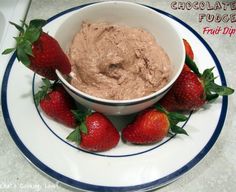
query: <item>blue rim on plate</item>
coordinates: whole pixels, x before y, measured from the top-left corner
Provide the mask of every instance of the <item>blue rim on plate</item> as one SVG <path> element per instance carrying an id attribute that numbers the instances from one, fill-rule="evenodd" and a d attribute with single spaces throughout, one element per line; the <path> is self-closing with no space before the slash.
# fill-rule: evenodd
<path id="1" fill-rule="evenodd" d="M 10 60 L 8 64 L 3 78 L 1 94 L 3 116 L 9 132 L 11 136 L 15 143 L 27 159 L 34 164 L 37 168 L 53 178 L 61 182 L 70 186 L 84 190 L 93 191 L 126 191 L 149 190 L 154 189 L 169 183 L 173 181 L 188 171 L 200 161 L 208 152 L 212 147 L 216 141 L 223 127 L 227 111 L 228 101 L 228 97 L 226 96 L 223 97 L 220 115 L 216 128 L 213 134 L 208 142 L 200 152 L 190 161 L 185 165 L 176 171 L 166 176 L 151 182 L 146 183 L 138 185 L 117 187 L 115 186 L 102 186 L 85 183 L 72 179 L 61 174 L 57 172 L 41 162 L 36 156 L 29 151 L 18 136 L 11 121 L 11 117 L 8 110 L 7 95 L 8 81 L 12 66 L 16 58 L 16 54 L 14 53 Z M 218 59 L 213 51 L 203 38 L 193 29 L 188 25 L 181 20 L 174 16 L 166 12 L 153 7 L 147 6 L 148 7 L 166 16 L 167 16 L 181 24 L 195 35 L 207 49 L 214 61 L 219 73 L 222 85 L 227 86 L 224 74 L 222 68 Z M 64 11 L 48 19 L 48 23 L 59 17 L 65 14 L 79 9 L 90 4 L 86 4 L 84 5 L 78 6 Z"/>

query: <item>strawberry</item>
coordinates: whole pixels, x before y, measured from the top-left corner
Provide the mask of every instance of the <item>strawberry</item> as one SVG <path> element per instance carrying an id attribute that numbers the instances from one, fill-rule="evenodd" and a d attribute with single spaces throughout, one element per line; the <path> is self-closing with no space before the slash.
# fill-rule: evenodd
<path id="1" fill-rule="evenodd" d="M 115 147 L 118 144 L 120 137 L 119 133 L 112 123 L 107 117 L 102 114 L 98 112 L 90 113 L 92 112 L 86 113 L 82 113 L 78 111 L 74 111 L 75 116 L 76 115 L 77 119 L 80 123 L 80 124 L 72 133 L 68 134 L 70 135 L 66 138 L 71 141 L 76 142 L 83 148 L 89 151 L 99 152 L 104 151 L 110 150 L 110 149 Z"/>
<path id="2" fill-rule="evenodd" d="M 231 94 L 235 91 L 229 87 L 217 85 L 214 81 L 215 79 L 214 75 L 212 71 L 214 68 L 207 69 L 201 74 L 198 69 L 195 63 L 191 58 L 186 55 L 186 63 L 191 70 L 182 69 L 183 70 L 171 89 L 159 102 L 161 105 L 169 111 L 186 111 L 197 110 L 203 106 L 204 104 L 215 100 L 220 94 L 222 96 Z"/>
<path id="3" fill-rule="evenodd" d="M 135 121 L 130 124 L 127 125 L 122 131 L 122 137 L 125 141 L 136 144 L 150 144 L 158 142 L 162 140 L 168 133 L 168 132 L 172 133 L 176 133 L 187 134 L 185 130 L 176 125 L 178 122 L 187 120 L 187 119 L 184 115 L 172 112 L 169 112 L 159 105 L 158 105 L 153 108 L 150 108 L 142 112 L 136 117 Z"/>
<path id="4" fill-rule="evenodd" d="M 164 96 L 161 100 L 158 101 L 158 103 L 162 106 L 168 111 L 179 111 L 177 110 L 181 107 L 179 107 L 179 103 L 177 101 L 175 97 L 175 85 L 177 84 L 178 78 L 176 81 L 169 91 Z"/>
<path id="5" fill-rule="evenodd" d="M 194 54 L 192 48 L 189 43 L 186 39 L 183 39 L 183 41 L 185 49 L 186 55 L 188 55 L 193 61 L 194 57 Z"/>
<path id="6" fill-rule="evenodd" d="M 186 63 L 185 65 L 184 63 L 184 66 L 182 70 L 183 71 L 191 71 L 191 70 Z"/>
<path id="7" fill-rule="evenodd" d="M 75 109 L 75 104 L 71 97 L 69 95 L 65 90 L 63 86 L 59 83 L 56 83 L 52 85 L 48 79 L 43 79 L 44 85 L 45 86 L 42 86 L 40 91 L 35 95 L 35 103 L 40 105 L 41 109 L 49 116 L 59 122 L 69 127 L 74 128 L 76 127 L 77 122 L 72 110 Z"/>
<path id="8" fill-rule="evenodd" d="M 160 102 L 160 104 L 170 111 L 177 111 L 182 110 L 186 111 L 191 110 L 196 110 L 198 109 L 205 104 L 206 101 L 204 93 L 204 89 L 201 82 L 197 76 L 197 75 L 190 71 L 183 71 L 175 83 L 171 90 Z"/>
<path id="9" fill-rule="evenodd" d="M 56 80 L 57 78 L 55 71 L 57 69 L 64 74 L 69 74 L 71 70 L 71 66 L 69 61 L 67 57 L 56 40 L 45 32 L 43 32 L 42 27 L 46 24 L 45 20 L 36 19 L 31 21 L 28 26 L 23 22 L 23 27 L 11 22 L 10 23 L 16 27 L 20 32 L 19 37 L 15 37 L 16 41 L 16 48 L 7 49 L 1 54 L 7 54 L 15 50 L 17 55 L 17 59 L 30 69 L 36 73 L 51 80 Z"/>

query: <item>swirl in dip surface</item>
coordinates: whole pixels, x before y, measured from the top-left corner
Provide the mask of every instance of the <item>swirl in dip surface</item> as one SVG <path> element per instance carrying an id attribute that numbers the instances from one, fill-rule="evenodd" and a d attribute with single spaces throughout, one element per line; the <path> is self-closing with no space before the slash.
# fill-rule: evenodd
<path id="1" fill-rule="evenodd" d="M 122 100 L 138 98 L 148 95 L 162 88 L 167 83 L 171 73 L 171 66 L 169 58 L 165 52 L 157 43 L 154 37 L 148 32 L 142 29 L 130 27 L 123 25 L 116 25 L 102 22 L 92 23 L 88 23 L 84 22 L 81 26 L 80 30 L 74 37 L 69 49 L 68 55 L 72 65 L 71 82 L 72 85 L 81 91 L 93 96 L 106 99 L 117 100 Z"/>

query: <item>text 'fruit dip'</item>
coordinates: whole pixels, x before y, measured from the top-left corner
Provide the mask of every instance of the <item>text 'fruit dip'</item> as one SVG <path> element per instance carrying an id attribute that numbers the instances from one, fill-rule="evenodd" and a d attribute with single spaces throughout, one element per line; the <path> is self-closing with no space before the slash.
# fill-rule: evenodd
<path id="1" fill-rule="evenodd" d="M 68 55 L 72 65 L 72 77 L 71 84 L 81 91 L 93 96 L 106 99 L 121 100 L 139 98 L 150 94 L 162 88 L 168 81 L 171 71 L 170 61 L 167 55 L 161 47 L 157 43 L 154 37 L 146 31 L 142 29 L 130 27 L 123 25 L 115 25 L 103 22 L 93 23 L 88 23 L 84 22 L 81 26 L 80 30 L 75 36 L 70 46 Z"/>

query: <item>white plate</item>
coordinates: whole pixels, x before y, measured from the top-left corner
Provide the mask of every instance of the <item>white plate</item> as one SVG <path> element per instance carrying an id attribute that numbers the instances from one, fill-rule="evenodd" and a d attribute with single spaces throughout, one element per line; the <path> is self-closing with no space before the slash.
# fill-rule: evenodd
<path id="1" fill-rule="evenodd" d="M 18 147 L 27 159 L 40 170 L 55 179 L 70 186 L 84 190 L 93 191 L 125 191 L 150 190 L 164 185 L 173 181 L 188 171 L 200 161 L 208 152 L 215 142 L 219 135 L 223 126 L 227 110 L 227 97 L 219 98 L 212 104 L 206 105 L 206 108 L 194 113 L 190 114 L 187 123 L 183 125 L 190 136 L 180 135 L 166 138 L 163 142 L 153 145 L 142 146 L 124 144 L 121 140 L 116 148 L 104 153 L 93 153 L 82 150 L 65 139 L 71 130 L 45 116 L 35 105 L 33 99 L 33 95 L 37 90 L 41 83 L 41 78 L 30 71 L 16 60 L 16 55 L 14 54 L 11 59 L 4 74 L 2 88 L 2 108 L 5 121 L 10 134 Z M 152 8 L 168 18 L 179 31 L 183 38 L 187 39 L 191 43 L 195 56 L 195 60 L 201 70 L 215 66 L 214 72 L 216 76 L 220 76 L 217 80 L 218 84 L 226 85 L 225 77 L 220 64 L 215 54 L 206 42 L 190 27 L 182 21 L 175 17 L 163 11 Z M 82 7 L 80 6 L 65 11 L 56 15 L 49 19 L 45 29 L 53 36 L 59 24 L 74 11 L 78 10 Z M 130 120 L 130 116 L 126 117 L 111 117 L 115 124 L 120 128 L 124 126 Z"/>

